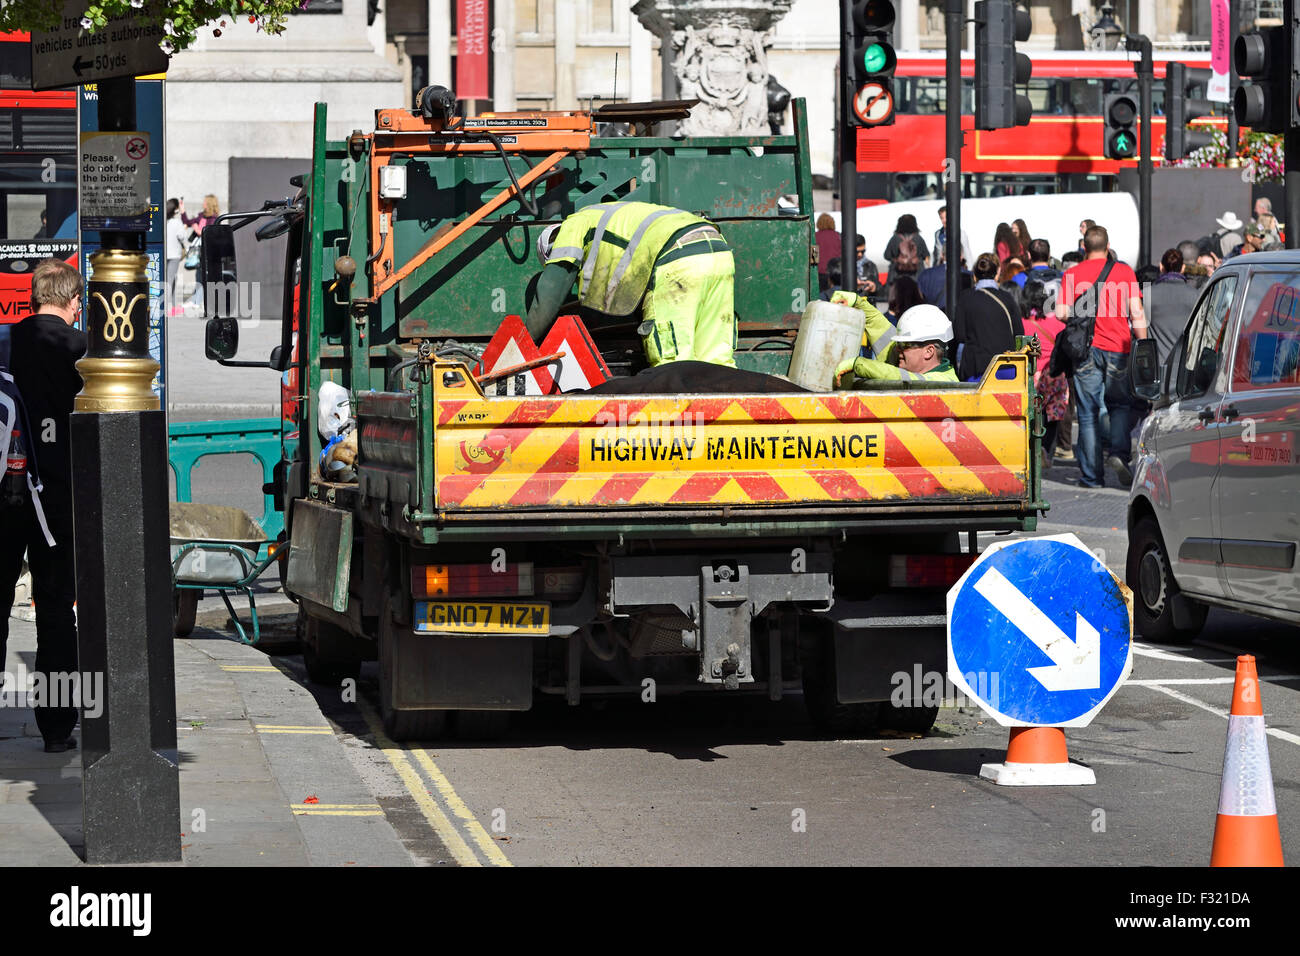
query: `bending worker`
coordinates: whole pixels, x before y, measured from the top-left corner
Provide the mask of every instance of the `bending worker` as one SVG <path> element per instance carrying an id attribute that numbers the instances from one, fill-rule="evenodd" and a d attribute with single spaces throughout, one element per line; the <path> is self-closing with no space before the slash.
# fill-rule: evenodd
<path id="1" fill-rule="evenodd" d="M 934 305 L 924 304 L 914 306 L 903 312 L 896 329 L 888 320 L 865 296 L 838 291 L 832 297 L 832 303 L 852 306 L 864 314 L 863 352 L 871 351 L 871 357 L 864 356 L 843 361 L 836 370 L 834 385 L 838 388 L 852 387 L 854 378 L 891 381 L 960 381 L 947 358 L 947 348 L 953 337 L 953 327 L 944 312 Z"/>
<path id="2" fill-rule="evenodd" d="M 683 360 L 695 360 L 733 367 L 736 330 L 733 310 L 734 259 L 718 228 L 708 221 L 684 210 L 640 202 L 615 202 L 584 207 L 566 218 L 561 224 L 547 226 L 538 238 L 537 253 L 545 267 L 538 282 L 536 301 L 530 306 L 525 324 L 535 341 L 541 342 L 568 298 L 575 276 L 579 283 L 579 300 L 584 306 L 612 316 L 628 316 L 641 304 L 644 322 L 638 327 L 650 366 Z"/>

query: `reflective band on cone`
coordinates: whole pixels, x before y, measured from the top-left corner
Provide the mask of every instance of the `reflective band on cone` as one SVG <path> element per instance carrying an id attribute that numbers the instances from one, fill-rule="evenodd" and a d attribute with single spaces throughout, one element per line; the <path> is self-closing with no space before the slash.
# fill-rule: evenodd
<path id="1" fill-rule="evenodd" d="M 1253 656 L 1245 655 L 1238 658 L 1211 861 L 1211 866 L 1283 866 L 1283 858 L 1256 664 Z"/>
<path id="2" fill-rule="evenodd" d="M 1095 773 L 1089 768 L 1069 762 L 1065 734 L 1061 728 L 1049 727 L 1011 728 L 1006 762 L 982 765 L 979 776 L 1005 786 L 1068 785 L 1088 785 L 1096 783 Z"/>

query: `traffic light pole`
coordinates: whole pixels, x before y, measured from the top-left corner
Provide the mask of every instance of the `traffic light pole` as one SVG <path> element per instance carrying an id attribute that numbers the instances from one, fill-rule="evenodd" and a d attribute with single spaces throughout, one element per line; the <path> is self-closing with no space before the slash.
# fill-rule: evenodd
<path id="1" fill-rule="evenodd" d="M 962 37 L 965 10 L 963 0 L 946 0 L 946 121 L 944 178 L 945 186 L 946 224 L 945 247 L 946 265 L 945 280 L 947 311 L 950 318 L 955 317 L 960 288 L 961 266 L 961 218 L 960 214 L 962 137 L 961 126 L 961 77 Z"/>
<path id="2" fill-rule="evenodd" d="M 1300 128 L 1292 121 L 1287 121 L 1284 139 L 1284 174 L 1286 213 L 1285 228 L 1285 244 L 1288 249 L 1300 248 Z M 1296 12 L 1296 0 L 1283 0 L 1283 23 L 1287 31 L 1286 50 L 1293 50 L 1297 41 L 1295 16 Z M 1289 102 L 1287 116 L 1293 116 L 1297 104 Z M 1289 87 L 1294 93 L 1295 85 L 1293 80 Z M 1293 64 L 1288 63 L 1288 68 L 1293 68 Z"/>
<path id="3" fill-rule="evenodd" d="M 839 117 L 841 236 L 841 287 L 843 291 L 857 293 L 856 231 L 856 126 L 852 121 L 852 102 L 855 94 L 851 44 L 853 0 L 840 0 L 840 14 L 841 28 Z"/>
<path id="4" fill-rule="evenodd" d="M 1151 41 L 1145 35 L 1128 35 L 1126 39 L 1126 49 L 1140 54 L 1139 63 L 1135 66 L 1139 87 L 1140 118 L 1139 199 L 1139 266 L 1151 264 L 1152 206 L 1152 114 L 1153 110 L 1152 93 L 1154 73 Z"/>
<path id="5" fill-rule="evenodd" d="M 1238 19 L 1240 15 L 1239 0 L 1228 0 L 1229 13 L 1228 58 L 1228 121 L 1226 137 L 1226 165 L 1231 168 L 1237 168 L 1240 164 L 1238 157 L 1239 127 L 1233 103 L 1236 89 L 1238 84 L 1235 62 L 1233 54 L 1239 29 Z"/>

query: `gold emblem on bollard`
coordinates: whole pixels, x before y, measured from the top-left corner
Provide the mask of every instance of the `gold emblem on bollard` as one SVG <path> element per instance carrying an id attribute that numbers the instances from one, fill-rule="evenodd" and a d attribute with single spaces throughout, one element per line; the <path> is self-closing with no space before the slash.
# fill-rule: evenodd
<path id="1" fill-rule="evenodd" d="M 105 309 L 106 321 L 103 331 L 103 339 L 110 342 L 118 340 L 124 343 L 134 341 L 134 326 L 130 316 L 137 302 L 147 297 L 143 294 L 137 294 L 128 304 L 125 292 L 119 290 L 112 293 L 111 304 L 98 292 L 91 293 Z"/>

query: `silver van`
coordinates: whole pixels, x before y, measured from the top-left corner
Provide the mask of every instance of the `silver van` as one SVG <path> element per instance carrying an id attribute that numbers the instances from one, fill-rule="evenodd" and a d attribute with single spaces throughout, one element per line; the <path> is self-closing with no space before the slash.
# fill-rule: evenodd
<path id="1" fill-rule="evenodd" d="M 1191 640 L 1204 624 L 1208 604 L 1282 621 L 1300 623 L 1300 578 L 1295 567 L 1300 521 L 1300 250 L 1241 255 L 1227 261 L 1209 279 L 1165 368 L 1159 366 L 1154 338 L 1134 342 L 1130 367 L 1134 392 L 1154 405 L 1141 430 L 1129 503 L 1126 579 L 1134 593 L 1135 627 L 1147 639 L 1172 642 Z"/>

